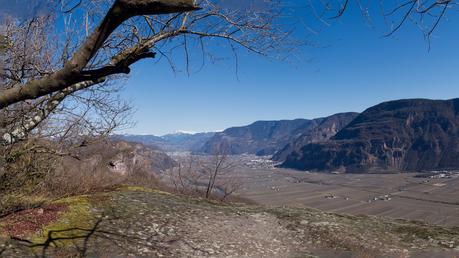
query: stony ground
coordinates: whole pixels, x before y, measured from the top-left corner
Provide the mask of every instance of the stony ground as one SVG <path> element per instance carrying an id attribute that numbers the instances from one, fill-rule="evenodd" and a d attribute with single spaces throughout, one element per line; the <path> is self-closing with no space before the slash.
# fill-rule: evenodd
<path id="1" fill-rule="evenodd" d="M 0 257 L 256 257 L 459 257 L 459 229 L 438 227 L 412 222 L 371 217 L 330 214 L 315 210 L 296 208 L 270 208 L 252 205 L 235 204 L 231 205 L 184 197 L 142 188 L 128 188 L 118 191 L 57 201 L 58 205 L 68 205 L 55 219 L 34 232 L 5 231 L 23 223 L 19 218 L 0 218 L 0 231 L 3 235 L 0 245 Z M 41 210 L 26 213 L 46 214 L 46 207 Z M 26 221 L 32 220 L 29 215 Z"/>

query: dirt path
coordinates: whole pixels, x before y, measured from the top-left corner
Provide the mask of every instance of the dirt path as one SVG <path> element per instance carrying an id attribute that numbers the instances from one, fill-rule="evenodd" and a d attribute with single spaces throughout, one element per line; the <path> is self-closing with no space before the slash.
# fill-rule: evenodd
<path id="1" fill-rule="evenodd" d="M 204 200 L 180 197 L 147 189 L 130 189 L 89 197 L 87 204 L 74 211 L 84 212 L 76 216 L 62 215 L 65 227 L 60 226 L 50 233 L 49 228 L 34 236 L 28 236 L 20 240 L 6 240 L 5 244 L 0 244 L 0 257 L 7 257 L 211 257 L 404 257 L 433 254 L 443 257 L 459 257 L 459 232 L 449 229 L 405 222 L 369 217 L 359 217 L 336 215 L 308 209 L 295 209 L 267 208 L 259 206 L 229 205 L 208 202 Z"/>

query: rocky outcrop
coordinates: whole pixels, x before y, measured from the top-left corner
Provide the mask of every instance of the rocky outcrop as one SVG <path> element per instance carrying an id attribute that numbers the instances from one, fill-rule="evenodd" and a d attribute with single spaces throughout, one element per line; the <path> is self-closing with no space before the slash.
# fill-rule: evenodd
<path id="1" fill-rule="evenodd" d="M 459 169 L 459 99 L 445 100 L 410 99 L 386 102 L 368 109 L 356 118 L 327 142 L 307 144 L 288 155 L 282 166 L 304 170 L 338 170 L 346 172 L 399 171 L 418 171 L 444 169 Z"/>
<path id="2" fill-rule="evenodd" d="M 128 175 L 133 172 L 137 171 L 141 171 L 153 174 L 161 174 L 162 172 L 175 166 L 176 162 L 165 153 L 159 150 L 148 147 L 138 143 L 131 143 L 123 141 L 106 140 L 101 142 L 89 145 L 80 149 L 78 155 L 80 159 L 80 163 L 88 165 L 92 169 L 107 170 L 120 175 Z"/>

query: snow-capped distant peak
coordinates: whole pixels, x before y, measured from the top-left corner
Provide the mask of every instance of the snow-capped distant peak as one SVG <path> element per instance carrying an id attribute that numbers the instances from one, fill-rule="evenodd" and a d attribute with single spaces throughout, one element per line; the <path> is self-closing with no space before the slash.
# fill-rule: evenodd
<path id="1" fill-rule="evenodd" d="M 174 134 L 184 134 L 193 135 L 199 133 L 197 132 L 182 130 L 178 130 L 173 133 Z"/>

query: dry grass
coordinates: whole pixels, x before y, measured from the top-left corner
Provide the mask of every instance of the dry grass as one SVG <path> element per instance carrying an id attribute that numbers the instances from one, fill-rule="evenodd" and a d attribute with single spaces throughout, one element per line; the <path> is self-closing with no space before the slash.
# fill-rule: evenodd
<path id="1" fill-rule="evenodd" d="M 0 217 L 10 213 L 27 209 L 39 207 L 48 201 L 72 196 L 109 191 L 113 190 L 123 185 L 130 185 L 161 188 L 158 182 L 154 176 L 145 172 L 137 172 L 132 175 L 130 174 L 121 176 L 111 173 L 106 170 L 87 171 L 83 170 L 78 171 L 74 170 L 60 170 L 49 174 L 40 180 L 36 180 L 35 184 L 31 184 L 25 187 L 21 187 L 8 191 L 0 192 Z M 13 177 L 9 180 L 15 180 Z"/>
<path id="2" fill-rule="evenodd" d="M 77 168 L 70 169 L 61 169 L 52 174 L 48 175 L 44 183 L 38 190 L 50 196 L 57 197 L 65 197 L 77 195 L 87 194 L 104 191 L 112 189 L 121 184 L 124 178 L 110 173 L 105 170 L 95 169 L 97 170 L 81 170 Z"/>

